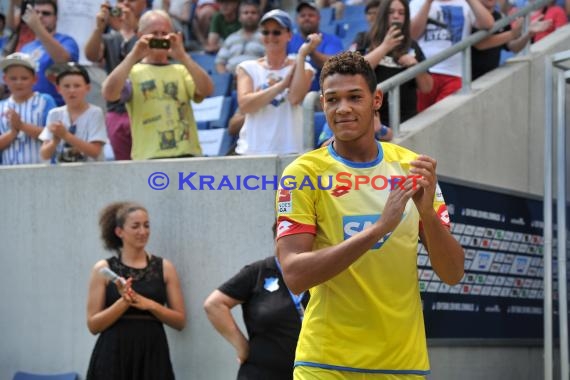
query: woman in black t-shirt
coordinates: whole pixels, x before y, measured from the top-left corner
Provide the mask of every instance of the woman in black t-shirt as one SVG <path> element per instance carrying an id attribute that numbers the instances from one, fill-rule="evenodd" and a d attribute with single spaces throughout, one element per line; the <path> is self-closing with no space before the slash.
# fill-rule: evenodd
<path id="1" fill-rule="evenodd" d="M 424 60 L 425 56 L 419 46 L 410 36 L 410 12 L 408 2 L 404 0 L 390 0 L 381 2 L 376 20 L 371 29 L 369 37 L 370 43 L 365 58 L 370 64 L 374 68 L 378 84 L 391 77 Z M 417 111 L 416 100 L 417 102 L 416 89 L 424 93 L 431 92 L 433 81 L 429 73 L 416 74 L 415 80 L 411 80 L 401 85 L 400 90 L 400 120 L 403 122 L 415 115 Z M 388 114 L 388 99 L 387 94 L 380 110 L 381 114 L 381 120 L 384 125 L 391 126 Z"/>
<path id="2" fill-rule="evenodd" d="M 238 380 L 293 380 L 293 368 L 295 351 L 304 311 L 309 297 L 308 292 L 298 295 L 292 294 L 286 286 L 276 256 L 271 256 L 245 266 L 242 270 L 209 295 L 204 304 L 205 310 L 210 321 L 217 331 L 235 348 L 240 367 L 237 377 Z M 242 305 L 243 316 L 247 332 L 247 336 L 240 330 L 231 313 L 231 309 L 240 304 Z"/>

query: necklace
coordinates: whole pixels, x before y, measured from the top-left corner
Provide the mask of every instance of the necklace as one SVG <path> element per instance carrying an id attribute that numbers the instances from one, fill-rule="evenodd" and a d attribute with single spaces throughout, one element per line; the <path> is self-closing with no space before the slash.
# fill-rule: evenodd
<path id="1" fill-rule="evenodd" d="M 282 69 L 286 65 L 288 58 L 288 56 L 285 56 L 284 60 L 278 65 L 274 65 L 270 64 L 270 63 L 267 56 L 264 57 L 268 69 L 271 70 L 278 70 Z"/>
<path id="2" fill-rule="evenodd" d="M 146 266 L 142 268 L 131 267 L 122 262 L 121 258 L 117 256 L 117 271 L 119 275 L 126 279 L 129 278 L 133 278 L 134 281 L 140 281 L 145 278 L 149 280 L 156 276 L 158 272 L 155 267 L 157 262 L 151 260 L 150 254 L 145 252 Z"/>

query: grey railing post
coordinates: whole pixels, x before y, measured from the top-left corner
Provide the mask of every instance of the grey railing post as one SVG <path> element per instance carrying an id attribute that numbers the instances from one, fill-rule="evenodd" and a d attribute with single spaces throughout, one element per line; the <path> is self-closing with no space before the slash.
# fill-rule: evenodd
<path id="1" fill-rule="evenodd" d="M 553 121 L 552 114 L 554 110 L 552 96 L 553 89 L 552 82 L 552 58 L 548 55 L 545 59 L 545 106 L 544 175 L 543 226 L 543 261 L 544 271 L 543 275 L 544 299 L 544 380 L 553 380 L 553 322 L 552 313 L 553 309 L 552 294 L 552 232 L 553 234 L 552 207 L 553 194 L 552 183 Z"/>
<path id="2" fill-rule="evenodd" d="M 524 17 L 523 26 L 523 34 L 527 33 L 529 31 L 530 23 L 530 14 L 526 14 Z M 524 56 L 529 55 L 530 51 L 531 40 L 529 39 L 521 53 Z"/>
<path id="3" fill-rule="evenodd" d="M 570 74 L 570 68 L 561 64 L 566 61 L 570 61 L 570 50 L 552 55 L 546 59 L 545 80 L 546 101 L 545 130 L 545 161 L 544 228 L 544 303 L 544 307 L 545 380 L 550 380 L 552 376 L 552 272 L 551 268 L 552 260 L 552 201 L 553 197 L 552 182 L 552 163 L 552 159 L 554 132 L 552 116 L 553 112 L 553 93 L 552 82 L 556 77 L 556 93 L 557 97 L 556 106 L 556 170 L 555 175 L 557 187 L 557 249 L 558 271 L 558 304 L 560 347 L 561 379 L 568 380 L 570 375 L 568 328 L 567 258 L 566 229 L 567 204 L 566 199 L 566 122 L 565 118 L 566 96 L 566 84 Z"/>
<path id="4" fill-rule="evenodd" d="M 471 46 L 467 46 L 463 51 L 462 56 L 462 87 L 461 94 L 467 94 L 471 92 L 472 74 L 471 48 Z"/>
<path id="5" fill-rule="evenodd" d="M 314 149 L 315 128 L 314 127 L 314 118 L 315 110 L 314 112 L 315 105 L 319 98 L 319 93 L 315 91 L 311 91 L 304 97 L 302 105 L 303 111 L 303 151 L 306 152 Z"/>
<path id="6" fill-rule="evenodd" d="M 400 94 L 400 86 L 398 85 L 389 91 L 389 110 L 390 126 L 392 129 L 393 135 L 396 136 L 399 134 L 400 120 L 400 101 L 401 103 Z M 386 121 L 383 122 L 386 123 Z"/>
<path id="7" fill-rule="evenodd" d="M 568 325 L 567 275 L 566 231 L 566 151 L 565 99 L 565 72 L 559 71 L 557 77 L 557 175 L 557 246 L 558 268 L 558 286 L 560 345 L 561 376 L 561 380 L 569 380 L 569 368 Z"/>

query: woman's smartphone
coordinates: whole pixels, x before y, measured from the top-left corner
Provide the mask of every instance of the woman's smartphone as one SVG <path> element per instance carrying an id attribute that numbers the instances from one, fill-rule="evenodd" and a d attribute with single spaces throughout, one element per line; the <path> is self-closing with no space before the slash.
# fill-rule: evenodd
<path id="1" fill-rule="evenodd" d="M 392 22 L 391 26 L 393 27 L 397 27 L 398 29 L 402 29 L 403 24 L 401 23 L 403 22 L 395 21 L 393 22 Z"/>

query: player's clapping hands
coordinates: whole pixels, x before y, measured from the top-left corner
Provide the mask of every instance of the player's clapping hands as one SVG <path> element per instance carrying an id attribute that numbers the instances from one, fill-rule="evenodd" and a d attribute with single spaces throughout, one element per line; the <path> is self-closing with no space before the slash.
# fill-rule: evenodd
<path id="1" fill-rule="evenodd" d="M 410 175 L 420 176 L 417 180 L 418 191 L 414 194 L 413 199 L 421 216 L 424 213 L 433 211 L 433 205 L 437 183 L 436 169 L 437 163 L 435 159 L 425 155 L 421 155 L 411 162 L 412 167 L 410 170 Z"/>

